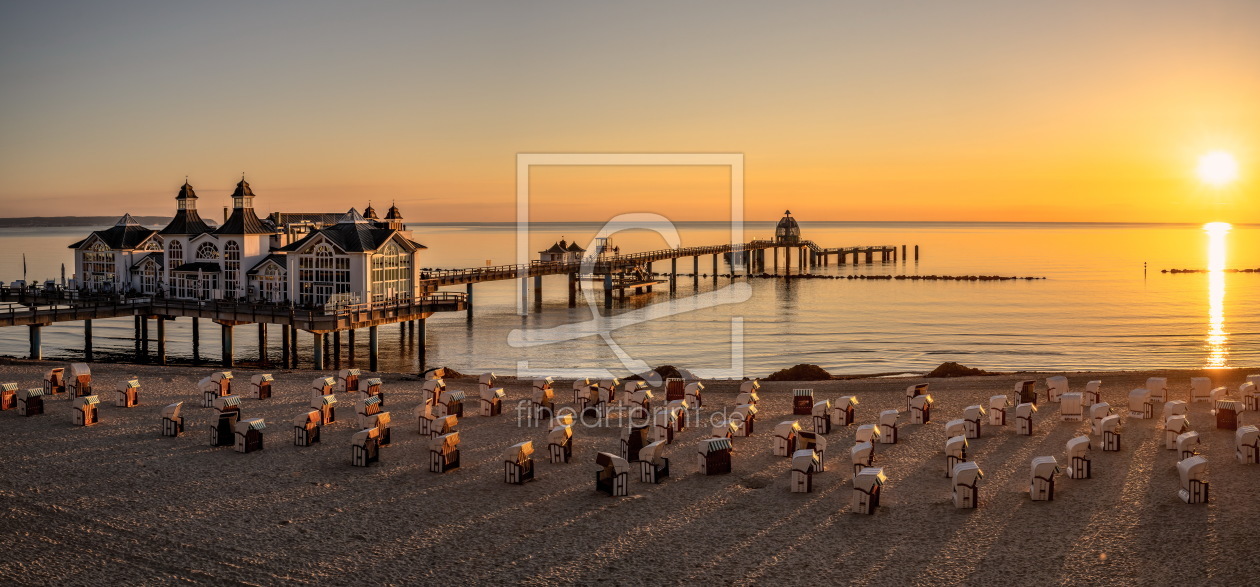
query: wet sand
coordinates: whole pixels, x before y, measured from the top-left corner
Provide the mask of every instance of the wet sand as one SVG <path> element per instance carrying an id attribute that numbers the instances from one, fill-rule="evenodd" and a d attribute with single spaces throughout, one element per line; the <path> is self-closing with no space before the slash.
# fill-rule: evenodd
<path id="1" fill-rule="evenodd" d="M 1260 526 L 1260 465 L 1240 465 L 1233 458 L 1233 431 L 1217 430 L 1207 402 L 1190 405 L 1190 421 L 1209 460 L 1210 504 L 1186 505 L 1177 498 L 1176 453 L 1162 448 L 1162 419 L 1135 420 L 1122 413 L 1122 452 L 1092 451 L 1093 479 L 1056 478 L 1054 502 L 1030 502 L 1027 493 L 1030 459 L 1053 454 L 1066 470 L 1065 442 L 1088 431 L 1088 422 L 1061 422 L 1058 404 L 1044 404 L 1045 373 L 947 379 L 875 378 L 805 383 L 764 383 L 755 434 L 734 440 L 733 474 L 707 477 L 696 474 L 695 442 L 708 434 L 708 425 L 687 427 L 666 450 L 672 475 L 659 485 L 641 484 L 632 470 L 629 497 L 611 498 L 594 490 L 595 452 L 618 452 L 618 427 L 576 427 L 573 463 L 547 463 L 545 427 L 518 426 L 514 405 L 529 396 L 529 382 L 501 381 L 509 396 L 501 417 L 476 417 L 476 400 L 469 400 L 460 423 L 462 467 L 445 475 L 428 472 L 428 438 L 419 436 L 411 411 L 421 400 L 421 380 L 383 373 L 386 408 L 393 414 L 393 444 L 382 448 L 380 462 L 367 468 L 350 466 L 353 404 L 341 402 L 338 422 L 325 427 L 321 444 L 293 447 L 291 420 L 307 407 L 313 371 L 277 371 L 273 398 L 242 401 L 242 416 L 266 418 L 266 449 L 249 455 L 208 446 L 208 409 L 202 408 L 195 383 L 213 369 L 93 364 L 95 387 L 101 397 L 101 424 L 85 428 L 72 426 L 69 400 L 47 399 L 45 415 L 24 418 L 11 411 L 0 413 L 0 540 L 7 546 L 0 573 L 5 582 L 40 584 L 195 583 L 270 585 L 295 582 L 397 584 L 504 582 L 533 584 L 610 582 L 619 584 L 779 582 L 877 584 L 1243 584 L 1256 572 L 1248 550 Z M 848 457 L 855 428 L 837 428 L 828 437 L 827 471 L 815 476 L 812 494 L 789 493 L 789 459 L 770 454 L 773 424 L 796 418 L 809 430 L 808 416 L 791 416 L 791 389 L 813 388 L 817 399 L 858 394 L 857 423 L 874 423 L 880 409 L 904 408 L 906 385 L 927 380 L 936 403 L 931 423 L 913 426 L 903 414 L 897 445 L 876 444 L 876 462 L 889 477 L 875 515 L 851 514 L 852 475 Z M 944 468 L 944 423 L 995 394 L 1008 394 L 1019 379 L 1036 379 L 1043 399 L 1032 437 L 1016 436 L 1012 427 L 983 426 L 983 438 L 971 440 L 969 456 L 984 470 L 978 510 L 955 510 Z M 1167 375 L 1172 399 L 1189 399 L 1189 378 L 1202 372 L 1067 373 L 1074 390 L 1101 378 L 1103 400 L 1123 409 L 1128 393 L 1151 375 Z M 522 440 L 534 440 L 537 480 L 518 487 L 503 482 L 502 451 Z M 63 363 L 17 363 L 0 366 L 0 381 L 37 388 L 46 369 Z M 707 382 L 701 420 L 733 407 L 738 382 Z M 159 436 L 160 408 L 183 400 L 187 431 L 179 439 Z M 113 407 L 113 388 L 131 374 L 141 378 L 141 406 L 129 409 Z M 1252 369 L 1212 373 L 1214 384 L 1235 389 Z M 558 406 L 570 405 L 570 380 L 555 383 Z M 476 398 L 476 379 L 466 377 L 447 381 Z M 257 370 L 234 370 L 239 394 Z M 1243 412 L 1239 424 L 1260 424 L 1260 413 Z"/>

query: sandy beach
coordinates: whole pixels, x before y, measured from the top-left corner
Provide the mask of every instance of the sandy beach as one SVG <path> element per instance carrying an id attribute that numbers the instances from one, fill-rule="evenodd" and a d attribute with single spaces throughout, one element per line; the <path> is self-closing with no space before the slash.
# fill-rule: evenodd
<path id="1" fill-rule="evenodd" d="M 394 415 L 393 440 L 373 467 L 350 466 L 353 407 L 345 403 L 317 446 L 293 447 L 291 421 L 308 403 L 313 371 L 277 371 L 273 398 L 242 401 L 242 416 L 266 418 L 266 449 L 246 455 L 208 446 L 207 416 L 195 383 L 214 369 L 93 364 L 95 386 L 102 399 L 100 424 L 85 428 L 72 426 L 70 401 L 49 398 L 44 415 L 24 418 L 11 411 L 0 413 L 1 498 L 0 537 L 7 548 L 0 572 L 5 582 L 37 584 L 180 583 L 275 585 L 280 583 L 457 584 L 478 582 L 662 584 L 698 581 L 727 584 L 778 582 L 874 584 L 1242 584 L 1255 572 L 1247 550 L 1260 526 L 1260 467 L 1235 462 L 1232 431 L 1217 430 L 1207 402 L 1190 405 L 1190 421 L 1209 460 L 1210 504 L 1186 505 L 1177 498 L 1176 453 L 1162 447 L 1162 418 L 1138 421 L 1123 415 L 1122 452 L 1092 451 L 1093 479 L 1057 478 L 1054 502 L 1031 502 L 1027 494 L 1029 461 L 1050 454 L 1066 469 L 1065 442 L 1088 431 L 1088 422 L 1060 422 L 1058 404 L 1041 403 L 1032 437 L 1014 435 L 1013 427 L 984 426 L 983 437 L 970 441 L 970 456 L 984 471 L 978 510 L 955 510 L 944 470 L 944 423 L 1023 379 L 1035 379 L 1044 394 L 1046 373 L 944 379 L 876 378 L 804 383 L 764 383 L 755 434 L 734 440 L 733 474 L 696 475 L 695 442 L 708 434 L 708 426 L 689 426 L 667 449 L 672 475 L 657 486 L 631 480 L 629 497 L 611 498 L 594 490 L 595 453 L 618 451 L 618 427 L 576 427 L 574 462 L 554 465 L 545 459 L 546 429 L 518 426 L 514 405 L 529 395 L 529 382 L 502 381 L 508 397 L 502 416 L 460 419 L 462 467 L 445 475 L 428 472 L 428 438 L 419 436 L 411 411 L 421 400 L 421 382 L 414 376 L 383 374 L 386 408 Z M 827 471 L 815 476 L 812 494 L 789 493 L 789 459 L 771 455 L 772 427 L 782 420 L 810 418 L 791 415 L 791 388 L 813 388 L 818 399 L 858 394 L 857 423 L 874 423 L 879 410 L 904 407 L 906 385 L 927 380 L 936 405 L 931 423 L 912 426 L 904 415 L 897 445 L 876 444 L 876 462 L 889 477 L 875 515 L 851 514 L 852 476 L 847 456 L 856 427 L 835 429 L 828 437 Z M 1150 375 L 1167 375 L 1173 399 L 1188 399 L 1191 371 L 1067 374 L 1074 389 L 1101 378 L 1103 400 L 1117 406 Z M 506 446 L 533 439 L 537 480 L 521 486 L 504 484 L 501 455 Z M 0 381 L 36 388 L 52 362 L 0 365 Z M 733 408 L 738 382 L 706 382 L 703 415 Z M 159 435 L 160 408 L 183 400 L 187 431 L 176 439 Z M 129 409 L 113 407 L 113 388 L 131 374 L 141 379 L 141 406 Z M 1214 384 L 1235 389 L 1252 370 L 1213 371 Z M 476 394 L 475 376 L 447 380 L 449 387 Z M 557 404 L 570 405 L 570 380 L 555 382 Z M 244 390 L 253 371 L 235 369 L 236 383 Z M 1260 413 L 1243 412 L 1239 424 L 1260 424 Z"/>

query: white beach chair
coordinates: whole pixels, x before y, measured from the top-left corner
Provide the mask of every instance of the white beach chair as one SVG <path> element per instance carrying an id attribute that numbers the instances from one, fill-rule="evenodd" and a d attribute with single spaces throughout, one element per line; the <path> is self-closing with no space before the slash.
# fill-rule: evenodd
<path id="1" fill-rule="evenodd" d="M 269 399 L 272 395 L 272 386 L 275 378 L 270 374 L 257 374 L 252 376 L 250 381 L 252 398 L 259 400 Z"/>
<path id="2" fill-rule="evenodd" d="M 973 439 L 982 437 L 982 423 L 986 412 L 982 405 L 972 405 L 965 408 L 963 419 L 965 423 L 966 433 L 967 437 Z"/>
<path id="3" fill-rule="evenodd" d="M 753 404 L 743 404 L 735 408 L 729 421 L 738 425 L 732 434 L 734 436 L 745 437 L 750 436 L 754 433 L 756 417 L 759 409 Z"/>
<path id="4" fill-rule="evenodd" d="M 1256 464 L 1260 463 L 1260 429 L 1253 425 L 1249 425 L 1238 428 L 1235 434 L 1236 460 L 1241 464 Z"/>
<path id="5" fill-rule="evenodd" d="M 1083 420 L 1083 394 L 1079 392 L 1064 393 L 1060 396 L 1061 410 L 1061 417 L 1062 421 L 1079 421 Z"/>
<path id="6" fill-rule="evenodd" d="M 1087 382 L 1084 389 L 1082 402 L 1083 406 L 1087 408 L 1101 401 L 1100 390 L 1102 380 L 1092 380 Z"/>
<path id="7" fill-rule="evenodd" d="M 235 446 L 235 426 L 242 417 L 240 408 L 241 397 L 233 394 L 216 398 L 212 404 L 213 411 L 209 418 L 210 432 L 210 446 Z"/>
<path id="8" fill-rule="evenodd" d="M 990 397 L 989 404 L 989 417 L 990 425 L 997 426 L 1003 426 L 1007 425 L 1007 410 L 1011 405 L 1009 399 L 1006 395 L 996 395 Z"/>
<path id="9" fill-rule="evenodd" d="M 1047 398 L 1048 402 L 1055 403 L 1060 401 L 1062 395 L 1069 392 L 1069 383 L 1067 377 L 1061 376 L 1053 376 L 1046 379 L 1047 391 Z"/>
<path id="10" fill-rule="evenodd" d="M 740 393 L 755 393 L 761 388 L 759 380 L 755 379 L 747 380 L 741 382 L 739 390 Z"/>
<path id="11" fill-rule="evenodd" d="M 869 442 L 873 443 L 881 439 L 882 435 L 882 431 L 878 425 L 867 424 L 859 426 L 855 434 L 856 442 Z"/>
<path id="12" fill-rule="evenodd" d="M 1164 402 L 1169 399 L 1168 395 L 1167 381 L 1167 377 L 1150 377 L 1147 380 L 1144 388 L 1151 392 L 1151 401 Z"/>
<path id="13" fill-rule="evenodd" d="M 307 410 L 295 417 L 293 421 L 294 431 L 294 446 L 309 446 L 320 441 L 320 427 L 321 417 L 319 412 L 315 410 Z"/>
<path id="14" fill-rule="evenodd" d="M 1105 452 L 1112 452 L 1121 450 L 1120 419 L 1119 415 L 1112 415 L 1106 416 L 1100 420 L 1100 425 L 1102 437 L 1102 450 Z"/>
<path id="15" fill-rule="evenodd" d="M 1129 417 L 1136 419 L 1149 419 L 1153 417 L 1153 411 L 1152 394 L 1148 389 L 1142 388 L 1131 390 L 1128 397 Z"/>
<path id="16" fill-rule="evenodd" d="M 1216 429 L 1236 431 L 1238 427 L 1238 414 L 1242 411 L 1244 406 L 1242 402 L 1229 398 L 1224 398 L 1215 402 Z"/>
<path id="17" fill-rule="evenodd" d="M 582 378 L 574 381 L 572 388 L 573 397 L 572 402 L 579 410 L 583 410 L 588 407 L 598 403 L 598 385 L 593 383 L 587 378 Z"/>
<path id="18" fill-rule="evenodd" d="M 71 399 L 79 397 L 84 397 L 92 395 L 92 379 L 91 370 L 88 364 L 84 363 L 72 363 L 70 366 L 70 372 L 67 383 L 67 390 Z"/>
<path id="19" fill-rule="evenodd" d="M 1030 403 L 1036 405 L 1038 397 L 1035 388 L 1036 380 L 1022 380 L 1015 383 L 1013 392 L 1012 403 L 1018 404 L 1021 403 Z"/>
<path id="20" fill-rule="evenodd" d="M 858 472 L 855 476 L 853 483 L 853 496 L 852 511 L 856 514 L 873 514 L 875 509 L 879 504 L 879 500 L 882 487 L 887 480 L 882 467 L 868 467 Z"/>
<path id="21" fill-rule="evenodd" d="M 956 465 L 967 461 L 967 449 L 969 445 L 965 436 L 961 435 L 948 437 L 945 443 L 946 466 L 945 471 L 947 479 L 953 476 Z"/>
<path id="22" fill-rule="evenodd" d="M 340 370 L 337 377 L 338 392 L 347 393 L 358 392 L 360 389 L 361 370 L 350 368 Z"/>
<path id="23" fill-rule="evenodd" d="M 934 402 L 930 394 L 921 394 L 910 399 L 910 404 L 911 424 L 925 424 L 930 421 L 931 413 L 931 407 Z"/>
<path id="24" fill-rule="evenodd" d="M 504 453 L 503 458 L 505 466 L 505 483 L 514 484 L 520 485 L 535 479 L 532 455 L 534 451 L 532 441 L 526 441 L 512 445 Z"/>
<path id="25" fill-rule="evenodd" d="M 665 478 L 669 477 L 669 460 L 663 456 L 665 443 L 658 441 L 649 444 L 639 451 L 638 462 L 640 474 L 640 482 L 658 484 Z"/>
<path id="26" fill-rule="evenodd" d="M 817 472 L 821 472 L 825 471 L 826 465 L 826 460 L 827 440 L 825 436 L 806 431 L 798 432 L 796 450 L 807 449 L 813 450 L 816 454 L 819 462 Z"/>
<path id="27" fill-rule="evenodd" d="M 44 404 L 45 390 L 38 388 L 19 390 L 17 393 L 17 409 L 18 415 L 24 417 L 44 414 Z"/>
<path id="28" fill-rule="evenodd" d="M 264 418 L 250 418 L 236 422 L 234 429 L 234 451 L 240 453 L 249 453 L 264 449 L 263 435 L 266 426 Z"/>
<path id="29" fill-rule="evenodd" d="M 536 380 L 531 392 L 530 408 L 526 414 L 530 425 L 538 425 L 544 423 L 555 415 L 554 392 L 549 381 L 542 383 L 546 380 Z"/>
<path id="30" fill-rule="evenodd" d="M 460 467 L 460 453 L 458 449 L 460 439 L 458 431 L 436 436 L 430 442 L 430 472 L 437 473 L 443 473 Z"/>
<path id="31" fill-rule="evenodd" d="M 859 403 L 857 396 L 851 395 L 839 397 L 834 403 L 831 412 L 831 424 L 834 426 L 850 426 L 855 422 L 856 407 Z"/>
<path id="32" fill-rule="evenodd" d="M 831 426 L 833 408 L 830 400 L 823 400 L 814 403 L 811 412 L 812 417 L 813 431 L 820 434 L 829 434 Z"/>
<path id="33" fill-rule="evenodd" d="M 628 405 L 632 408 L 631 417 L 647 418 L 651 411 L 651 402 L 654 397 L 650 389 L 644 386 L 628 394 Z"/>
<path id="34" fill-rule="evenodd" d="M 1177 437 L 1183 433 L 1190 431 L 1191 428 L 1186 415 L 1180 414 L 1167 416 L 1164 423 L 1164 434 L 1165 448 L 1168 450 L 1177 450 Z"/>
<path id="35" fill-rule="evenodd" d="M 1095 435 L 1102 435 L 1101 420 L 1111 414 L 1110 405 L 1105 402 L 1099 402 L 1089 407 L 1089 414 L 1091 425 L 1091 433 Z"/>
<path id="36" fill-rule="evenodd" d="M 95 395 L 89 395 L 72 398 L 72 404 L 71 421 L 77 426 L 92 426 L 100 422 L 99 401 L 99 397 Z"/>
<path id="37" fill-rule="evenodd" d="M 1188 404 L 1183 400 L 1172 400 L 1164 403 L 1162 413 L 1165 418 L 1176 415 L 1188 415 Z"/>
<path id="38" fill-rule="evenodd" d="M 756 391 L 746 391 L 738 393 L 735 403 L 739 405 L 747 404 L 752 405 L 757 405 L 759 401 L 759 397 Z"/>
<path id="39" fill-rule="evenodd" d="M 961 462 L 956 465 L 952 475 L 954 480 L 953 491 L 953 501 L 956 508 L 961 509 L 972 509 L 978 507 L 978 483 L 983 477 L 983 473 L 977 464 L 973 462 Z"/>
<path id="40" fill-rule="evenodd" d="M 505 393 L 503 388 L 495 388 L 482 386 L 479 391 L 480 399 L 479 397 L 480 415 L 484 417 L 490 417 L 502 414 L 502 403 L 505 398 Z"/>
<path id="41" fill-rule="evenodd" d="M 814 401 L 814 390 L 811 388 L 792 389 L 793 399 L 793 415 L 810 415 Z"/>
<path id="42" fill-rule="evenodd" d="M 812 493 L 812 476 L 819 470 L 820 464 L 817 454 L 811 449 L 801 449 L 793 452 L 790 475 L 791 479 L 791 492 Z"/>
<path id="43" fill-rule="evenodd" d="M 895 444 L 898 439 L 898 421 L 900 413 L 899 410 L 893 409 L 880 411 L 879 420 L 879 442 L 885 444 Z"/>
<path id="44" fill-rule="evenodd" d="M 379 446 L 388 446 L 391 442 L 391 413 L 387 411 L 382 411 L 362 417 L 361 419 L 362 423 L 361 428 L 375 428 L 379 432 Z"/>
<path id="45" fill-rule="evenodd" d="M 929 383 L 917 383 L 907 387 L 905 392 L 906 398 L 906 410 L 912 410 L 914 405 L 914 398 L 928 395 Z"/>
<path id="46" fill-rule="evenodd" d="M 648 424 L 637 424 L 632 421 L 630 425 L 621 429 L 620 435 L 619 456 L 628 461 L 635 459 L 643 447 L 648 445 L 653 441 L 651 428 Z"/>
<path id="47" fill-rule="evenodd" d="M 967 429 L 965 420 L 959 418 L 948 421 L 945 426 L 944 430 L 946 437 L 957 436 L 966 436 Z"/>
<path id="48" fill-rule="evenodd" d="M 1180 482 L 1179 497 L 1183 502 L 1190 504 L 1207 503 L 1209 496 L 1209 485 L 1206 480 L 1207 458 L 1200 456 L 1193 456 L 1178 463 L 1177 468 Z"/>
<path id="49" fill-rule="evenodd" d="M 426 402 L 431 405 L 436 406 L 442 393 L 446 391 L 447 387 L 443 379 L 428 379 L 422 385 L 422 394 Z"/>
<path id="50" fill-rule="evenodd" d="M 1019 435 L 1031 436 L 1034 429 L 1033 416 L 1037 411 L 1037 406 L 1032 403 L 1022 403 L 1017 405 L 1015 409 L 1016 433 Z"/>
<path id="51" fill-rule="evenodd" d="M 371 396 L 363 396 L 356 401 L 355 405 L 357 424 L 359 429 L 371 427 L 367 425 L 365 421 L 367 417 L 380 413 L 381 409 L 380 398 Z"/>
<path id="52" fill-rule="evenodd" d="M 1091 447 L 1089 436 L 1082 435 L 1073 438 L 1068 441 L 1066 445 L 1069 463 L 1067 470 L 1068 477 L 1072 479 L 1087 479 L 1091 478 L 1091 460 L 1089 456 L 1089 451 Z"/>
<path id="53" fill-rule="evenodd" d="M 684 379 L 680 378 L 667 378 L 664 383 L 665 391 L 665 401 L 685 400 L 685 389 L 686 383 Z"/>
<path id="54" fill-rule="evenodd" d="M 1180 461 L 1190 458 L 1199 454 L 1198 449 L 1200 445 L 1200 438 L 1198 432 L 1194 431 L 1187 431 L 1177 436 L 1177 449 Z"/>
<path id="55" fill-rule="evenodd" d="M 331 395 L 335 393 L 335 389 L 337 385 L 336 379 L 332 377 L 317 377 L 311 382 L 312 395 Z"/>
<path id="56" fill-rule="evenodd" d="M 1219 386 L 1212 389 L 1209 393 L 1209 397 L 1208 402 L 1214 405 L 1221 400 L 1227 399 L 1228 393 L 1228 389 L 1223 386 Z"/>
<path id="57" fill-rule="evenodd" d="M 137 378 L 132 378 L 119 383 L 118 387 L 115 391 L 115 407 L 126 408 L 131 408 L 139 405 L 139 399 L 140 383 Z"/>
<path id="58" fill-rule="evenodd" d="M 802 429 L 799 423 L 795 420 L 781 422 L 775 426 L 774 430 L 773 447 L 773 455 L 781 457 L 790 457 L 792 453 L 796 450 L 797 435 Z"/>
<path id="59" fill-rule="evenodd" d="M 1206 402 L 1210 400 L 1210 396 L 1212 388 L 1212 380 L 1208 377 L 1192 377 L 1190 381 L 1191 385 L 1191 389 L 1190 398 L 1192 403 L 1202 401 Z"/>
<path id="60" fill-rule="evenodd" d="M 596 490 L 613 497 L 628 496 L 630 464 L 627 460 L 607 452 L 599 452 L 596 456 L 596 464 L 598 468 L 596 474 Z"/>
<path id="61" fill-rule="evenodd" d="M 662 441 L 668 444 L 672 443 L 676 426 L 676 421 L 677 415 L 675 411 L 668 408 L 659 408 L 653 415 L 653 422 L 650 437 L 653 442 L 658 441 Z"/>
<path id="62" fill-rule="evenodd" d="M 732 447 L 730 438 L 707 438 L 699 441 L 697 446 L 698 454 L 698 473 L 706 475 L 710 475 L 730 473 L 732 469 L 731 455 Z"/>
<path id="63" fill-rule="evenodd" d="M 704 388 L 703 384 L 699 382 L 694 382 L 687 385 L 685 389 L 685 395 L 684 399 L 688 405 L 698 409 L 703 406 L 702 396 L 702 392 Z"/>
<path id="64" fill-rule="evenodd" d="M 351 438 L 352 455 L 351 466 L 366 467 L 375 462 L 379 462 L 379 431 L 375 428 L 366 428 L 355 433 Z"/>
<path id="65" fill-rule="evenodd" d="M 66 392 L 65 368 L 58 367 L 49 369 L 45 374 L 43 380 L 43 386 L 44 396 L 53 397 Z"/>
<path id="66" fill-rule="evenodd" d="M 858 442 L 850 449 L 851 457 L 851 464 L 855 476 L 863 469 L 873 465 L 874 447 L 871 442 Z"/>
<path id="67" fill-rule="evenodd" d="M 548 459 L 552 462 L 567 462 L 573 459 L 573 425 L 555 426 L 551 431 L 547 433 L 547 451 Z"/>
<path id="68" fill-rule="evenodd" d="M 728 439 L 733 438 L 740 428 L 740 423 L 730 419 L 714 424 L 711 428 L 709 438 L 724 438 Z"/>
<path id="69" fill-rule="evenodd" d="M 203 395 L 203 407 L 211 407 L 216 398 L 225 396 L 231 394 L 231 381 L 234 377 L 230 371 L 222 371 L 213 373 L 199 381 L 198 387 Z"/>
<path id="70" fill-rule="evenodd" d="M 1246 410 L 1253 411 L 1260 411 L 1260 387 L 1251 382 L 1245 382 L 1239 386 L 1238 390 L 1240 398 L 1244 401 L 1244 406 Z"/>
<path id="71" fill-rule="evenodd" d="M 1054 476 L 1060 472 L 1056 459 L 1052 455 L 1032 458 L 1029 491 L 1032 501 L 1049 501 L 1054 499 Z"/>
<path id="72" fill-rule="evenodd" d="M 171 437 L 178 437 L 184 432 L 184 419 L 181 414 L 183 402 L 177 402 L 163 407 L 161 411 L 161 432 L 162 436 Z"/>

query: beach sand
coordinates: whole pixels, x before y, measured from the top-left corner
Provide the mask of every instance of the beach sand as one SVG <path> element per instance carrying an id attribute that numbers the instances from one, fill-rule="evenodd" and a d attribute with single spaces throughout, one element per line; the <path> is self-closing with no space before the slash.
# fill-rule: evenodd
<path id="1" fill-rule="evenodd" d="M 1027 492 L 1030 459 L 1053 454 L 1066 470 L 1065 442 L 1088 431 L 1088 422 L 1060 422 L 1058 404 L 1042 404 L 1032 437 L 1014 435 L 1013 426 L 985 428 L 968 453 L 984 471 L 978 510 L 955 510 L 944 468 L 944 423 L 1023 379 L 1035 379 L 1044 394 L 1046 373 L 949 379 L 877 378 L 805 383 L 763 383 L 755 434 L 734 440 L 733 474 L 696 475 L 696 441 L 708 434 L 708 425 L 688 427 L 667 449 L 672 475 L 659 485 L 641 484 L 633 471 L 629 497 L 611 498 L 594 490 L 595 452 L 617 452 L 619 429 L 575 427 L 575 455 L 570 464 L 547 463 L 546 429 L 517 426 L 515 404 L 529 395 L 530 382 L 503 381 L 508 397 L 502 416 L 460 419 L 462 468 L 443 475 L 428 472 L 429 438 L 418 436 L 412 410 L 421 400 L 421 380 L 383 373 L 386 408 L 393 414 L 393 444 L 381 449 L 380 463 L 366 468 L 350 466 L 353 404 L 341 402 L 338 422 L 325 427 L 321 444 L 293 447 L 290 421 L 308 405 L 312 371 L 277 371 L 273 398 L 242 401 L 243 417 L 266 418 L 266 449 L 249 455 L 208 446 L 207 409 L 201 407 L 195 383 L 214 369 L 93 364 L 95 387 L 101 395 L 101 424 L 85 428 L 72 426 L 69 400 L 48 399 L 46 415 L 23 418 L 14 411 L 0 412 L 0 540 L 5 546 L 0 575 L 5 582 L 70 584 L 135 583 L 232 583 L 270 585 L 291 582 L 421 584 L 486 582 L 616 584 L 782 582 L 876 584 L 1249 584 L 1256 569 L 1249 549 L 1260 527 L 1260 466 L 1235 462 L 1232 431 L 1216 430 L 1208 403 L 1191 404 L 1190 419 L 1209 461 L 1210 504 L 1186 505 L 1177 498 L 1176 452 L 1163 449 L 1161 420 L 1124 419 L 1122 452 L 1102 452 L 1094 440 L 1092 480 L 1056 479 L 1054 502 L 1030 502 Z M 874 423 L 881 409 L 904 408 L 906 385 L 927 380 L 936 403 L 931 423 L 913 426 L 904 414 L 897 445 L 876 444 L 876 462 L 889 477 L 875 515 L 851 514 L 852 475 L 848 455 L 856 427 L 835 429 L 828 437 L 827 471 L 815 476 L 812 494 L 789 493 L 789 459 L 771 456 L 772 427 L 782 420 L 810 418 L 791 415 L 791 388 L 812 387 L 818 399 L 858 394 L 857 423 Z M 1188 399 L 1190 372 L 1068 373 L 1074 391 L 1092 379 L 1102 379 L 1103 398 L 1124 415 L 1127 393 L 1153 374 L 1169 376 L 1172 399 Z M 509 445 L 534 440 L 537 480 L 518 487 L 504 483 L 501 455 Z M 36 388 L 51 362 L 0 365 L 0 381 Z M 187 430 L 179 439 L 159 436 L 160 407 L 182 399 Z M 733 408 L 738 382 L 706 382 L 704 413 Z M 141 406 L 114 408 L 112 389 L 130 374 L 141 378 Z M 1214 384 L 1234 388 L 1256 369 L 1213 372 Z M 557 404 L 570 404 L 570 380 L 555 383 Z M 447 381 L 476 398 L 474 376 Z M 256 370 L 237 370 L 235 382 L 241 393 Z M 1260 424 L 1260 413 L 1243 412 L 1240 424 Z"/>

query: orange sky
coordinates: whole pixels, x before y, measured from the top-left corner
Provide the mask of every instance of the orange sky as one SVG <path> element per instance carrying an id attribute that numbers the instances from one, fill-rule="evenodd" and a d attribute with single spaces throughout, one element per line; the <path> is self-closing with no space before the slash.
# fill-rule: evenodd
<path id="1" fill-rule="evenodd" d="M 130 4 L 59 6 L 5 4 L 0 12 L 0 198 L 6 215 L 171 214 L 175 191 L 189 174 L 205 209 L 220 209 L 243 170 L 256 190 L 260 211 L 337 211 L 396 199 L 408 219 L 420 221 L 515 220 L 515 154 L 537 152 L 743 152 L 748 219 L 776 219 L 785 207 L 810 220 L 1260 221 L 1260 3 L 1239 0 L 1196 2 L 971 2 L 930 4 L 817 3 L 785 7 L 752 3 L 595 5 L 568 3 L 344 6 L 291 2 L 183 7 Z M 534 219 L 596 220 L 627 211 L 650 211 L 680 220 L 725 219 L 727 174 L 721 169 L 627 168 L 553 168 L 533 174 Z M 1223 190 L 1204 187 L 1192 174 L 1198 155 L 1218 148 L 1237 156 L 1243 177 Z"/>

